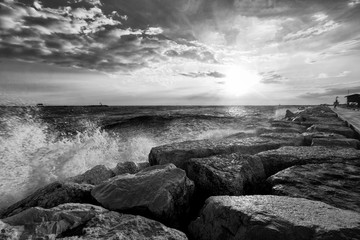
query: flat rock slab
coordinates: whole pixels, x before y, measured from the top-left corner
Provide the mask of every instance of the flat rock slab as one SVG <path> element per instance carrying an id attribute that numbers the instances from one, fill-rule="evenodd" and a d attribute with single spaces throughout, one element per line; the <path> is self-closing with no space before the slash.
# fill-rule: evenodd
<path id="1" fill-rule="evenodd" d="M 332 139 L 320 138 L 316 138 L 312 140 L 311 146 L 321 146 L 334 147 L 332 146 L 339 147 L 346 147 L 350 148 L 359 149 L 360 145 L 360 141 L 359 140 L 347 138 L 343 139 Z"/>
<path id="2" fill-rule="evenodd" d="M 222 196 L 210 197 L 206 202 L 199 217 L 189 225 L 189 230 L 190 234 L 193 239 L 205 240 L 221 240 L 225 239 L 230 240 L 240 239 L 263 240 L 333 240 L 360 239 L 360 214 L 356 212 L 339 209 L 324 203 L 305 199 L 266 195 L 254 195 L 252 196 Z"/>
<path id="3" fill-rule="evenodd" d="M 325 138 L 326 139 L 342 139 L 346 138 L 346 137 L 342 135 L 329 132 L 305 132 L 301 134 L 304 136 L 305 145 L 310 146 L 312 142 L 313 139 Z"/>
<path id="4" fill-rule="evenodd" d="M 275 139 L 284 141 L 288 141 L 293 143 L 293 146 L 303 146 L 305 143 L 305 138 L 302 134 L 293 132 L 283 132 L 281 133 L 264 133 L 260 135 L 260 137 L 265 138 Z"/>
<path id="5" fill-rule="evenodd" d="M 284 146 L 295 145 L 297 141 L 290 141 L 286 140 L 255 137 L 249 137 L 251 138 L 233 139 L 225 139 L 217 141 L 206 140 L 188 141 L 164 145 L 152 148 L 149 157 L 150 165 L 160 165 L 170 163 L 174 164 L 180 168 L 185 169 L 185 162 L 192 158 L 199 158 L 208 157 L 214 155 L 225 154 L 229 154 L 237 152 L 244 154 L 255 154 L 264 151 L 277 148 Z"/>
<path id="6" fill-rule="evenodd" d="M 339 134 L 344 136 L 348 138 L 353 138 L 355 137 L 355 133 L 351 128 L 344 126 L 339 126 L 320 124 L 316 124 L 314 125 L 313 125 L 306 130 L 309 132 L 327 132 Z"/>
<path id="7" fill-rule="evenodd" d="M 68 182 L 54 182 L 38 190 L 24 199 L 14 204 L 3 210 L 0 214 L 0 219 L 8 217 L 21 212 L 29 208 L 34 207 L 51 208 L 61 204 L 68 203 L 83 203 L 98 204 L 95 199 L 91 195 L 91 190 L 93 189 L 93 185 L 85 184 L 80 184 Z"/>
<path id="8" fill-rule="evenodd" d="M 290 121 L 276 120 L 274 120 L 270 122 L 270 126 L 273 127 L 285 128 L 289 128 L 296 129 L 301 132 L 305 132 L 306 131 L 306 127 L 303 126 L 294 122 Z"/>
<path id="9" fill-rule="evenodd" d="M 260 135 L 264 133 L 300 133 L 305 132 L 297 128 L 283 127 L 268 127 L 266 128 L 257 128 L 256 131 L 257 134 Z"/>
<path id="10" fill-rule="evenodd" d="M 342 148 L 332 147 L 330 148 L 322 146 L 286 146 L 275 150 L 271 150 L 263 152 L 256 154 L 256 156 L 259 156 L 262 160 L 266 176 L 268 177 L 282 170 L 292 166 L 299 165 L 318 163 L 341 162 L 348 162 L 355 165 L 360 165 L 360 151 L 355 149 L 349 148 Z"/>
<path id="11" fill-rule="evenodd" d="M 258 183 L 266 179 L 261 159 L 257 157 L 249 155 L 243 155 L 234 153 L 229 155 L 218 155 L 206 158 L 190 159 L 187 163 L 186 171 L 189 178 L 194 181 L 196 188 L 206 198 L 210 196 L 225 195 L 240 195 L 252 193 L 256 190 Z"/>
<path id="12" fill-rule="evenodd" d="M 308 199 L 321 201 L 339 208 L 360 212 L 360 167 L 348 164 L 340 163 L 329 164 L 328 162 L 323 164 L 312 164 L 290 167 L 268 178 L 267 181 L 271 187 L 271 193 L 277 195 L 306 198 Z"/>
<path id="13" fill-rule="evenodd" d="M 37 207 L 29 209 L 23 212 L 8 218 L 4 219 L 0 222 L 4 230 L 0 234 L 0 239 L 88 239 L 122 239 L 126 240 L 143 239 L 165 240 L 170 239 L 178 239 L 183 240 L 187 239 L 185 234 L 175 229 L 169 228 L 158 222 L 143 217 L 113 212 L 106 209 L 88 204 L 66 204 L 50 209 L 45 209 Z M 4 238 L 10 236 L 13 238 Z"/>
<path id="14" fill-rule="evenodd" d="M 194 184 L 186 175 L 185 171 L 176 167 L 172 164 L 156 166 L 147 168 L 135 174 L 127 174 L 119 175 L 102 184 L 95 186 L 91 194 L 103 206 L 108 209 L 128 213 L 141 215 L 164 222 L 169 225 L 178 227 L 178 224 L 186 220 L 190 205 L 190 201 L 194 190 Z"/>

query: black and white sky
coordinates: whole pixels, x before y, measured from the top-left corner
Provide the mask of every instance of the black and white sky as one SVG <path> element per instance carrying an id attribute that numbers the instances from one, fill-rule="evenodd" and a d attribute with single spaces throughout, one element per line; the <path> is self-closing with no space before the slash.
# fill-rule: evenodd
<path id="1" fill-rule="evenodd" d="M 307 104 L 330 103 L 338 96 L 342 102 L 344 94 L 360 92 L 360 0 L 34 0 L 0 0 L 0 102 L 19 101 L 34 103 L 76 105 L 104 103 L 114 105 L 229 104 L 244 105 Z"/>

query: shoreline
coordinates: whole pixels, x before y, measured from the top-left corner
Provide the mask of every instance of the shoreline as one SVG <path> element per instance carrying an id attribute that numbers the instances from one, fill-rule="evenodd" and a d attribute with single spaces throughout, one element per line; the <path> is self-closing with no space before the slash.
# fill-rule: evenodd
<path id="1" fill-rule="evenodd" d="M 215 140 L 197 140 L 175 143 L 154 147 L 149 154 L 149 163 L 120 162 L 114 169 L 99 165 L 78 176 L 47 185 L 24 199 L 0 211 L 0 225 L 4 230 L 0 234 L 5 239 L 16 231 L 20 236 L 26 234 L 41 237 L 53 235 L 58 236 L 74 236 L 75 232 L 79 232 L 78 226 L 82 226 L 78 235 L 83 239 L 91 238 L 94 231 L 100 236 L 105 236 L 129 233 L 131 229 L 118 226 L 112 226 L 111 219 L 118 219 L 140 217 L 142 223 L 149 227 L 156 222 L 163 231 L 151 233 L 153 237 L 166 236 L 162 239 L 174 238 L 179 239 L 218 239 L 222 235 L 226 239 L 232 239 L 240 231 L 249 239 L 263 239 L 251 228 L 255 228 L 275 238 L 295 239 L 298 234 L 304 234 L 314 239 L 321 239 L 320 234 L 335 234 L 337 240 L 360 236 L 360 190 L 356 183 L 360 178 L 360 154 L 359 129 L 354 131 L 349 123 L 327 106 L 316 106 L 307 108 L 299 113 L 287 112 L 283 120 L 271 120 L 269 128 L 259 128 L 254 137 L 241 134 Z M 250 222 L 246 224 L 238 220 L 241 215 L 251 219 L 266 216 L 261 225 Z M 147 236 L 139 224 L 137 228 L 131 230 L 136 236 Z M 34 215 L 34 210 L 38 216 L 50 216 L 51 221 L 43 220 L 39 223 Z M 316 223 L 303 222 L 301 215 L 321 221 Z M 81 217 L 74 220 L 80 210 L 89 215 L 91 220 Z M 22 226 L 25 220 L 32 228 L 19 230 L 17 226 Z M 64 211 L 69 213 L 72 220 L 59 218 Z M 39 228 L 51 224 L 59 227 L 65 222 L 66 227 L 58 228 Z M 275 231 L 271 231 L 266 226 L 282 226 Z M 101 216 L 110 216 L 104 223 L 100 221 Z M 294 216 L 289 209 L 300 214 Z M 90 210 L 89 203 L 96 210 Z M 332 220 L 327 218 L 337 216 Z M 286 219 L 286 224 L 280 221 Z M 39 229 L 36 233 L 32 229 Z"/>

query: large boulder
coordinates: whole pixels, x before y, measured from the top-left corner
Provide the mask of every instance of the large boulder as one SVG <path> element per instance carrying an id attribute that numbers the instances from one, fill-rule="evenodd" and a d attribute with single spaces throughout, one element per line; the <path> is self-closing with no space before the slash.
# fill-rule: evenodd
<path id="1" fill-rule="evenodd" d="M 312 142 L 313 139 L 323 138 L 328 139 L 342 139 L 346 138 L 346 137 L 342 135 L 329 132 L 305 132 L 301 134 L 304 136 L 305 145 L 310 146 Z"/>
<path id="2" fill-rule="evenodd" d="M 255 154 L 267 150 L 279 148 L 281 146 L 295 145 L 298 142 L 294 141 L 256 137 L 248 137 L 250 138 L 232 139 L 225 139 L 216 141 L 208 140 L 188 141 L 164 145 L 152 148 L 149 157 L 150 165 L 158 165 L 172 163 L 180 168 L 185 169 L 185 162 L 192 158 L 199 158 L 208 157 L 214 155 L 225 154 L 229 154 L 237 152 L 244 154 Z"/>
<path id="3" fill-rule="evenodd" d="M 95 185 L 99 184 L 107 180 L 115 175 L 113 171 L 107 167 L 103 165 L 98 165 L 80 175 L 76 176 L 66 179 L 66 181 L 68 181 L 78 183 L 85 183 Z"/>
<path id="4" fill-rule="evenodd" d="M 285 127 L 263 127 L 261 128 L 257 128 L 256 131 L 257 135 L 260 135 L 264 133 L 300 133 L 305 132 L 297 128 Z"/>
<path id="5" fill-rule="evenodd" d="M 169 225 L 178 227 L 187 220 L 190 200 L 194 191 L 194 184 L 191 180 L 187 178 L 185 171 L 176 167 L 172 164 L 149 167 L 135 174 L 127 174 L 119 175 L 102 184 L 96 186 L 92 191 L 92 196 L 106 208 L 122 212 L 141 215 L 164 222 Z"/>
<path id="6" fill-rule="evenodd" d="M 101 207 L 85 204 L 65 204 L 51 209 L 46 209 L 35 207 L 13 216 L 2 220 L 6 228 L 0 235 L 9 235 L 9 233 L 16 233 L 18 237 L 8 238 L 7 239 L 80 239 L 88 240 L 104 239 L 117 239 L 132 240 L 137 239 L 141 240 L 146 239 L 162 240 L 173 239 L 179 239 L 183 240 L 187 239 L 185 234 L 177 230 L 169 228 L 158 222 L 139 216 L 128 215 L 110 211 Z"/>
<path id="7" fill-rule="evenodd" d="M 355 149 L 349 148 L 341 148 L 335 147 L 329 148 L 322 146 L 301 146 L 297 147 L 293 146 L 286 146 L 275 150 L 271 150 L 263 152 L 256 154 L 262 160 L 266 176 L 268 177 L 282 170 L 295 165 L 301 165 L 315 163 L 343 162 L 349 162 L 356 165 L 360 165 L 360 151 Z"/>
<path id="8" fill-rule="evenodd" d="M 339 208 L 357 211 L 360 212 L 360 166 L 358 166 L 342 163 L 336 163 L 332 164 L 328 163 L 322 164 L 310 164 L 291 167 L 279 172 L 272 176 L 267 180 L 271 187 L 271 193 L 275 195 L 280 195 L 294 197 L 299 197 L 321 201 Z"/>
<path id="9" fill-rule="evenodd" d="M 222 196 L 210 197 L 206 202 L 199 217 L 189 225 L 190 236 L 194 239 L 203 240 L 231 240 L 240 239 L 263 240 L 331 240 L 360 239 L 360 213 L 339 209 L 331 206 L 324 203 L 300 198 L 292 198 L 279 196 L 263 195 L 255 195 L 251 196 Z"/>
<path id="10" fill-rule="evenodd" d="M 327 132 L 339 134 L 344 136 L 348 138 L 353 138 L 355 137 L 355 133 L 351 128 L 344 126 L 330 125 L 320 124 L 316 124 L 314 125 L 313 125 L 306 130 L 309 132 Z"/>
<path id="11" fill-rule="evenodd" d="M 186 165 L 186 171 L 189 178 L 194 181 L 197 190 L 206 198 L 210 196 L 225 195 L 241 195 L 255 192 L 260 182 L 265 180 L 265 174 L 261 160 L 257 157 L 249 155 L 243 155 L 234 153 L 229 155 L 219 155 L 203 158 L 190 159 Z"/>
<path id="12" fill-rule="evenodd" d="M 312 141 L 311 146 L 321 146 L 334 147 L 332 146 L 339 147 L 347 147 L 352 148 L 359 149 L 360 145 L 360 141 L 359 140 L 347 138 L 343 139 L 334 139 L 318 138 L 314 138 Z"/>
<path id="13" fill-rule="evenodd" d="M 85 184 L 80 184 L 68 182 L 54 182 L 36 191 L 24 199 L 16 203 L 1 211 L 0 215 L 0 219 L 8 217 L 14 215 L 23 211 L 29 208 L 34 207 L 51 208 L 61 204 L 68 203 L 83 203 L 98 204 L 96 200 L 91 196 L 91 190 L 93 189 L 93 185 Z"/>
<path id="14" fill-rule="evenodd" d="M 122 162 L 118 163 L 114 169 L 112 169 L 115 175 L 119 175 L 128 173 L 133 174 L 134 174 L 150 166 L 151 165 L 147 162 L 143 162 L 137 163 L 130 161 L 125 161 L 127 162 Z"/>

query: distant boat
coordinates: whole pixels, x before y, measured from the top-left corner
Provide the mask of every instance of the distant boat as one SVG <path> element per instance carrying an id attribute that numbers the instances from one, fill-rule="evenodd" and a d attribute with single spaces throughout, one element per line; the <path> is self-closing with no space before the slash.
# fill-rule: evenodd
<path id="1" fill-rule="evenodd" d="M 45 105 L 43 103 L 39 103 L 35 105 L 38 107 L 43 107 Z"/>

